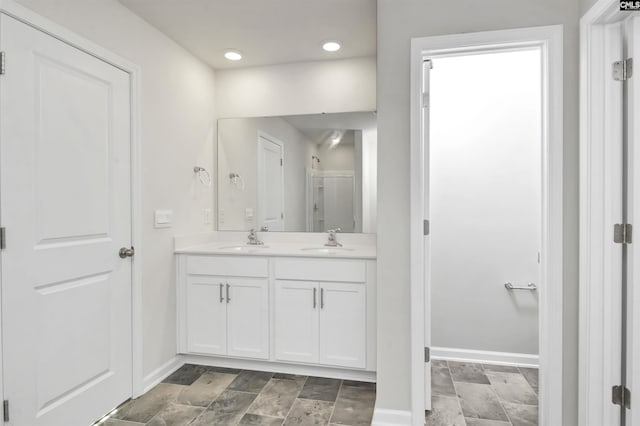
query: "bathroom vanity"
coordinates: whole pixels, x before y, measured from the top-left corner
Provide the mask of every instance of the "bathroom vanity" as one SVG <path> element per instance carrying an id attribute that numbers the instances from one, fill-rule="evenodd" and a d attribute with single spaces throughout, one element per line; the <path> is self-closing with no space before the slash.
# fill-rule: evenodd
<path id="1" fill-rule="evenodd" d="M 274 371 L 290 371 L 321 374 L 323 369 L 334 369 L 332 376 L 341 376 L 340 371 L 351 371 L 343 377 L 371 378 L 376 366 L 376 326 L 375 321 L 376 290 L 375 243 L 340 247 L 326 247 L 317 240 L 311 241 L 307 238 L 297 243 L 276 241 L 283 239 L 282 235 L 263 245 L 234 244 L 222 241 L 204 243 L 176 249 L 177 275 L 178 353 L 224 359 L 224 366 L 256 367 L 255 361 L 272 363 Z"/>

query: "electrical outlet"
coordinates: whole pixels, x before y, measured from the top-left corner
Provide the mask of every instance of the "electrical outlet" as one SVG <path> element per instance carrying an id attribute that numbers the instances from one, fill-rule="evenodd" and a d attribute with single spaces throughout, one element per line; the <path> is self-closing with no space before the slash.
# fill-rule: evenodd
<path id="1" fill-rule="evenodd" d="M 219 209 L 218 218 L 219 224 L 223 224 L 225 220 L 225 213 L 224 209 Z"/>
<path id="2" fill-rule="evenodd" d="M 207 208 L 208 209 L 203 209 L 203 214 L 204 224 L 207 225 L 211 224 L 212 222 L 212 210 Z"/>

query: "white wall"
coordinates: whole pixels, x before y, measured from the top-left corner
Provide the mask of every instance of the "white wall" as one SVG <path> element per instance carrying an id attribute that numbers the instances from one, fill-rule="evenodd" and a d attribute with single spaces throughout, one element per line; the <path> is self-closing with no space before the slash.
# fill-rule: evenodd
<path id="1" fill-rule="evenodd" d="M 581 15 L 583 15 L 599 0 L 579 0 L 580 2 L 580 9 Z"/>
<path id="2" fill-rule="evenodd" d="M 214 75 L 212 70 L 161 33 L 114 0 L 18 0 L 25 6 L 140 66 L 141 70 L 141 92 L 142 173 L 143 183 L 142 208 L 143 246 L 136 253 L 136 262 L 142 263 L 143 285 L 143 370 L 146 375 L 171 359 L 176 353 L 176 321 L 173 249 L 173 235 L 209 231 L 213 226 L 203 224 L 203 208 L 213 208 L 213 194 L 211 188 L 204 188 L 194 177 L 193 166 L 197 164 L 213 171 L 213 142 L 215 138 Z M 153 210 L 157 208 L 174 209 L 174 227 L 167 229 L 153 229 Z"/>
<path id="3" fill-rule="evenodd" d="M 430 254 L 432 346 L 438 347 L 538 355 L 538 298 L 536 292 L 505 290 L 504 282 L 525 286 L 529 281 L 540 284 L 538 257 L 541 233 L 541 162 L 542 124 L 541 119 L 542 93 L 540 49 L 522 51 L 435 58 L 430 75 Z"/>
<path id="4" fill-rule="evenodd" d="M 339 144 L 331 147 L 326 142 L 318 146 L 317 155 L 320 159 L 320 169 L 324 171 L 354 171 L 355 157 L 355 144 Z"/>
<path id="5" fill-rule="evenodd" d="M 377 406 L 383 409 L 410 410 L 410 325 L 409 236 L 409 198 L 410 54 L 410 39 L 416 37 L 543 25 L 564 24 L 564 249 L 564 322 L 563 326 L 564 342 L 563 354 L 564 412 L 563 426 L 577 426 L 578 231 L 578 53 L 578 28 L 579 0 L 487 0 L 480 2 L 473 0 L 459 0 L 454 3 L 425 0 L 378 0 L 378 286 L 378 381 Z"/>
<path id="6" fill-rule="evenodd" d="M 253 118 L 223 119 L 218 122 L 218 173 L 217 185 L 219 230 L 240 230 L 259 229 L 257 210 L 257 148 L 258 132 L 261 131 L 281 141 L 284 147 L 284 179 L 285 229 L 289 232 L 304 232 L 306 228 L 306 190 L 305 183 L 306 169 L 311 167 L 311 156 L 316 154 L 316 146 L 298 130 L 281 117 Z M 229 172 L 238 173 L 243 177 L 245 184 L 245 191 L 239 191 L 230 184 Z M 245 208 L 253 208 L 253 219 L 249 221 L 245 219 Z M 224 209 L 224 221 L 220 213 L 220 209 Z"/>
<path id="7" fill-rule="evenodd" d="M 279 116 L 336 112 L 371 111 L 376 110 L 376 58 L 366 57 L 331 61 L 308 62 L 229 70 L 221 70 L 216 73 L 216 105 L 220 117 L 244 117 Z"/>
<path id="8" fill-rule="evenodd" d="M 363 212 L 362 225 L 363 232 L 368 233 L 376 232 L 377 206 L 377 129 L 364 129 L 362 133 L 362 177 L 363 181 L 362 186 L 363 197 L 362 212 Z"/>

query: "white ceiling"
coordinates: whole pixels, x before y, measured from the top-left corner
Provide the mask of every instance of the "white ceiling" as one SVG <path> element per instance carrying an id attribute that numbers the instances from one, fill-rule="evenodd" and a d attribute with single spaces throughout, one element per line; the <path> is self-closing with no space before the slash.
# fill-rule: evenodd
<path id="1" fill-rule="evenodd" d="M 374 56 L 376 52 L 376 0 L 144 0 L 118 0 L 124 5 L 198 57 L 217 69 L 244 67 L 367 56 Z M 325 40 L 340 40 L 343 49 L 333 53 L 326 52 L 320 47 Z M 225 49 L 236 49 L 242 52 L 243 60 L 234 62 L 226 60 L 223 56 Z"/>
<path id="2" fill-rule="evenodd" d="M 354 139 L 353 130 L 374 129 L 377 124 L 377 117 L 375 112 L 350 112 L 348 113 L 314 114 L 308 115 L 286 116 L 282 117 L 287 122 L 300 131 L 317 144 L 325 143 L 332 135 L 334 131 L 339 131 L 344 134 L 343 139 L 340 143 L 349 144 L 354 144 Z"/>

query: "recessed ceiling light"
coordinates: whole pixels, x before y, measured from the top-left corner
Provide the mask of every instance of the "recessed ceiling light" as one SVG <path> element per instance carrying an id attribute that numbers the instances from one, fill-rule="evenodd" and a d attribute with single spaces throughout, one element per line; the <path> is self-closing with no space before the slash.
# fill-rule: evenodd
<path id="1" fill-rule="evenodd" d="M 232 61 L 237 61 L 241 59 L 242 59 L 242 55 L 239 51 L 233 50 L 227 50 L 224 54 L 225 58 Z"/>
<path id="2" fill-rule="evenodd" d="M 336 41 L 327 41 L 322 46 L 325 51 L 332 52 L 338 51 L 341 47 L 340 43 Z"/>

